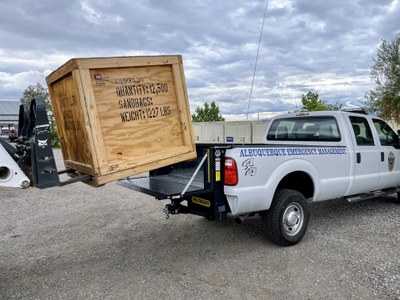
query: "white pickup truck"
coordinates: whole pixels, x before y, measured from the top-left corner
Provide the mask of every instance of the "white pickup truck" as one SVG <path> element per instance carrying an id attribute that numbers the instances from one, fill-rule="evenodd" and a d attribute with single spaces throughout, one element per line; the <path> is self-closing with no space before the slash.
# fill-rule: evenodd
<path id="1" fill-rule="evenodd" d="M 118 181 L 120 185 L 152 195 L 159 199 L 171 199 L 171 204 L 166 205 L 165 214 L 191 213 L 203 216 L 211 220 L 224 220 L 229 212 L 236 216 L 259 213 L 266 225 L 267 236 L 272 242 L 285 246 L 294 245 L 302 239 L 306 231 L 309 219 L 309 203 L 331 199 L 342 198 L 352 201 L 400 191 L 400 148 L 398 136 L 384 121 L 376 117 L 363 114 L 337 111 L 289 114 L 278 116 L 270 121 L 262 145 L 197 145 L 198 161 L 181 163 L 152 171 L 147 178 L 130 178 Z"/>

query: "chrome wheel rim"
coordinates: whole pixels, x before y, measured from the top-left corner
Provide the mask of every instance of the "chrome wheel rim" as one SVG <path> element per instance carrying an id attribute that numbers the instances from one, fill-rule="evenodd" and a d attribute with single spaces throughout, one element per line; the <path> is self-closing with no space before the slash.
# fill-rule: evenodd
<path id="1" fill-rule="evenodd" d="M 304 222 L 304 213 L 303 209 L 299 203 L 295 202 L 288 205 L 283 214 L 282 223 L 285 234 L 289 236 L 294 236 L 299 233 L 301 229 Z"/>

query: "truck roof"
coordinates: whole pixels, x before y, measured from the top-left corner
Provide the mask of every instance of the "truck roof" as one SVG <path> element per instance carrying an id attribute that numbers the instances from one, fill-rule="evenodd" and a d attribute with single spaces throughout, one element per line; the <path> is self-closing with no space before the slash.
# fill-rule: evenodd
<path id="1" fill-rule="evenodd" d="M 279 115 L 276 116 L 271 119 L 272 120 L 280 118 L 297 117 L 318 116 L 330 116 L 349 115 L 354 115 L 358 116 L 362 115 L 366 117 L 380 119 L 380 118 L 376 116 L 368 115 L 359 111 L 309 111 L 311 112 L 305 111 L 307 112 L 298 112 Z"/>

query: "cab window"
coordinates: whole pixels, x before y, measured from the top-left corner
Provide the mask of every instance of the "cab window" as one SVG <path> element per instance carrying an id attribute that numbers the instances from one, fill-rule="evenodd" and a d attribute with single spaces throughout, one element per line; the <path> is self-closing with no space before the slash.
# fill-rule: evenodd
<path id="1" fill-rule="evenodd" d="M 399 148 L 399 140 L 398 136 L 391 128 L 388 124 L 381 120 L 377 119 L 373 119 L 373 123 L 375 127 L 379 137 L 380 142 L 382 146 L 392 146 L 396 148 Z"/>
<path id="2" fill-rule="evenodd" d="M 334 141 L 336 142 L 341 140 L 340 132 L 335 118 L 330 116 L 314 117 L 309 116 L 307 117 L 296 117 L 277 119 L 273 122 L 269 130 L 267 137 L 268 140 L 289 141 Z"/>
<path id="3" fill-rule="evenodd" d="M 363 117 L 361 117 L 349 116 L 350 120 L 353 130 L 355 136 L 356 142 L 358 146 L 369 146 L 374 145 L 374 142 L 370 126 L 367 119 Z"/>

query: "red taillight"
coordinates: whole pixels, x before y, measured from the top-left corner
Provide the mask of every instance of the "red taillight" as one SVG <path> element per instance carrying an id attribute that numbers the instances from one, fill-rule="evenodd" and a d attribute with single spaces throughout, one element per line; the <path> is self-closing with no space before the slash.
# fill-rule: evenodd
<path id="1" fill-rule="evenodd" d="M 233 186 L 237 185 L 238 181 L 238 176 L 237 167 L 236 163 L 234 159 L 229 157 L 226 157 L 225 159 L 224 170 L 224 184 L 229 186 Z"/>

